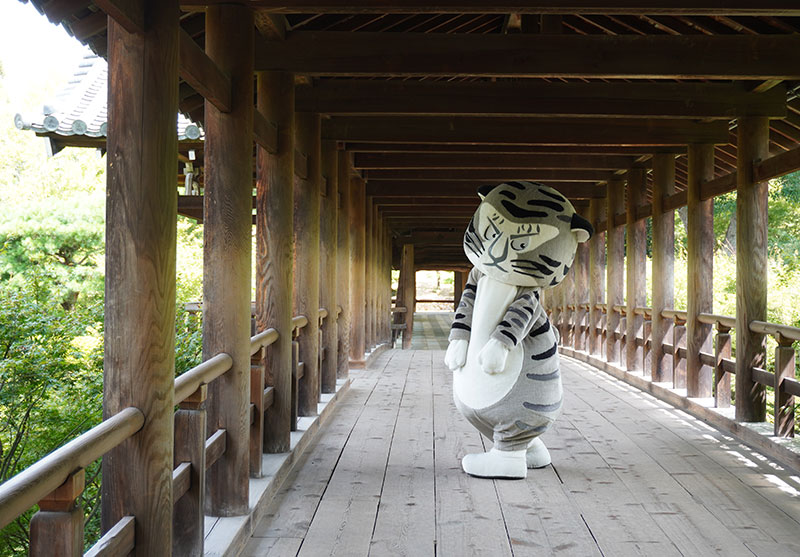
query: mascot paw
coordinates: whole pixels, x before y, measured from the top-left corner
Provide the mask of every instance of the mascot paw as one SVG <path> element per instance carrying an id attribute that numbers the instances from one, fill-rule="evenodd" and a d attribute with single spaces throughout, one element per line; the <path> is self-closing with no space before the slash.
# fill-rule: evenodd
<path id="1" fill-rule="evenodd" d="M 527 468 L 533 469 L 547 467 L 551 462 L 550 453 L 540 438 L 536 437 L 529 444 L 526 453 L 526 458 Z"/>
<path id="2" fill-rule="evenodd" d="M 496 374 L 504 371 L 509 351 L 504 344 L 494 339 L 490 339 L 480 353 L 478 357 L 478 362 L 484 372 L 488 374 Z"/>
<path id="3" fill-rule="evenodd" d="M 451 340 L 445 355 L 445 363 L 451 371 L 455 371 L 463 367 L 466 362 L 468 347 L 468 340 Z"/>
<path id="4" fill-rule="evenodd" d="M 488 453 L 468 454 L 462 458 L 462 467 L 465 472 L 470 475 L 483 478 L 510 479 L 523 479 L 527 476 L 526 450 L 510 451 L 501 451 L 493 448 Z"/>

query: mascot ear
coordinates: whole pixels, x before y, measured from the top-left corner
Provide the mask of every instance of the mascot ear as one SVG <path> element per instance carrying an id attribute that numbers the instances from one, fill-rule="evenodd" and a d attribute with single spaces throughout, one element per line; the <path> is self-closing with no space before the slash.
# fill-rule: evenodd
<path id="1" fill-rule="evenodd" d="M 498 186 L 494 185 L 484 185 L 479 187 L 478 186 L 477 192 L 481 200 L 485 199 L 486 196 L 496 187 Z"/>
<path id="2" fill-rule="evenodd" d="M 586 242 L 593 234 L 593 227 L 588 221 L 576 213 L 573 213 L 571 221 L 571 230 L 575 233 L 577 241 L 580 243 Z"/>

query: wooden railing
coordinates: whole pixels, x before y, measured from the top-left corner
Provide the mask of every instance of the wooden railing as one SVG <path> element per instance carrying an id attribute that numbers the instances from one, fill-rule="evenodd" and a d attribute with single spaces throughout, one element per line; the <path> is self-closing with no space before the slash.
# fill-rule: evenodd
<path id="1" fill-rule="evenodd" d="M 800 339 L 800 328 L 760 321 L 752 321 L 749 326 L 752 332 L 773 337 L 777 344 L 774 357 L 775 373 L 755 366 L 751 369 L 752 381 L 774 389 L 774 435 L 782 437 L 794 436 L 795 420 L 794 396 L 800 396 L 800 382 L 795 377 L 795 350 L 792 344 Z M 735 317 L 700 312 L 697 317 L 698 322 L 714 326 L 714 353 L 699 351 L 699 362 L 713 369 L 713 387 L 714 405 L 719 408 L 730 407 L 732 399 L 731 378 L 736 372 L 736 362 L 732 355 L 731 330 L 737 326 Z M 605 340 L 610 337 L 620 341 L 620 354 L 624 354 L 628 340 L 626 332 L 627 307 L 623 305 L 614 305 L 610 310 L 620 315 L 618 327 L 612 331 L 607 329 L 604 320 L 594 327 L 584 322 L 582 315 L 591 308 L 588 304 L 559 306 L 557 314 L 551 310 L 562 336 L 562 344 L 578 350 L 579 336 L 585 333 L 590 337 L 589 346 L 595 346 L 594 354 L 605 358 Z M 686 333 L 687 311 L 666 309 L 660 315 L 671 322 L 671 341 L 662 341 L 660 349 L 671 356 L 672 374 L 668 382 L 673 389 L 686 389 L 686 362 L 687 356 Z M 652 309 L 647 307 L 634 307 L 634 313 L 643 316 L 645 320 L 642 335 L 632 340 L 644 349 L 644 368 L 641 372 L 647 377 L 651 372 L 651 356 L 654 349 L 651 336 Z M 605 313 L 607 308 L 606 304 L 596 304 L 595 309 Z"/>
<path id="2" fill-rule="evenodd" d="M 135 435 L 144 425 L 145 417 L 139 409 L 131 407 L 121 411 L 45 457 L 7 481 L 0 486 L 0 529 L 38 503 L 39 511 L 31 519 L 30 555 L 81 555 L 83 548 L 83 512 L 77 501 L 84 489 L 86 467 Z M 178 376 L 174 383 L 174 402 L 178 407 L 174 421 L 173 518 L 173 554 L 202 555 L 203 543 L 205 480 L 206 472 L 226 451 L 226 429 L 219 429 L 207 437 L 205 404 L 208 384 L 227 373 L 234 363 L 228 354 L 220 353 Z M 102 537 L 86 554 L 96 556 L 126 555 L 135 548 L 135 517 L 128 516 L 123 518 Z M 307 316 L 297 316 L 292 319 L 293 356 L 292 361 L 292 430 L 296 430 L 298 385 L 305 373 L 297 339 L 310 324 Z M 258 423 L 256 411 L 265 412 L 273 405 L 275 393 L 273 387 L 264 385 L 263 373 L 250 375 L 262 379 L 251 381 L 251 392 L 261 397 L 260 404 L 250 401 L 250 423 Z M 252 336 L 250 340 L 251 365 L 261 365 L 263 351 L 279 339 L 280 331 L 270 328 Z M 321 325 L 325 319 L 337 319 L 342 310 L 338 306 L 333 316 L 323 307 L 314 323 Z M 261 443 L 250 443 L 259 448 L 257 455 L 251 455 L 251 468 L 254 457 L 261 461 Z M 263 430 L 251 431 L 251 437 L 261 438 Z M 320 349 L 320 359 L 326 358 L 325 351 Z"/>

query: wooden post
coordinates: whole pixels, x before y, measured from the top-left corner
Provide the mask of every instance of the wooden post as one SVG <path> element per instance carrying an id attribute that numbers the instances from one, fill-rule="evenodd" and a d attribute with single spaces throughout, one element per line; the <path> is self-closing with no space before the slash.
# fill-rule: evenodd
<path id="1" fill-rule="evenodd" d="M 792 340 L 778 335 L 778 345 L 775 350 L 775 372 L 774 395 L 774 435 L 780 437 L 794 437 L 795 420 L 794 413 L 794 396 L 787 393 L 783 390 L 783 379 L 795 377 L 795 353 Z"/>
<path id="2" fill-rule="evenodd" d="M 732 348 L 730 328 L 725 327 L 718 323 L 717 326 L 715 353 L 716 364 L 715 369 L 715 388 L 714 392 L 715 400 L 715 406 L 721 408 L 726 408 L 730 407 L 731 401 L 731 374 L 724 372 L 722 359 L 731 359 Z"/>
<path id="3" fill-rule="evenodd" d="M 624 258 L 624 230 L 614 224 L 615 216 L 621 212 L 623 204 L 623 192 L 624 182 L 618 179 L 613 179 L 608 182 L 607 189 L 607 261 L 606 276 L 607 292 L 606 296 L 607 314 L 607 336 L 606 361 L 613 363 L 621 363 L 620 341 L 616 337 L 620 321 L 620 315 L 612 307 L 622 303 L 622 289 Z"/>
<path id="4" fill-rule="evenodd" d="M 714 146 L 710 144 L 701 144 L 688 146 L 688 173 L 687 264 L 688 269 L 687 286 L 687 355 L 686 362 L 687 384 L 687 397 L 712 397 L 713 367 L 700 361 L 700 351 L 711 354 L 713 345 L 712 325 L 703 323 L 698 320 L 698 313 L 713 313 L 713 260 L 714 242 L 713 219 L 713 199 L 701 200 L 701 190 L 702 184 L 714 178 Z"/>
<path id="5" fill-rule="evenodd" d="M 326 141 L 322 144 L 323 184 L 320 209 L 320 274 L 319 305 L 327 309 L 329 313 L 323 324 L 322 335 L 323 343 L 320 350 L 323 355 L 321 373 L 321 393 L 332 393 L 336 392 L 336 385 L 338 361 L 337 354 L 337 257 L 338 239 L 337 205 L 338 177 L 336 142 Z"/>
<path id="6" fill-rule="evenodd" d="M 602 313 L 596 306 L 602 303 L 605 290 L 605 232 L 596 232 L 588 243 L 589 275 L 589 315 L 588 322 L 589 330 L 587 351 L 593 355 L 599 355 L 601 351 L 601 335 L 599 329 L 601 325 Z M 598 222 L 603 218 L 604 206 L 600 199 L 591 199 L 589 210 L 589 219 L 596 231 Z"/>
<path id="7" fill-rule="evenodd" d="M 240 5 L 227 4 L 209 7 L 206 14 L 206 49 L 209 55 L 232 80 L 232 110 L 224 114 L 206 100 L 204 227 L 204 293 L 203 358 L 208 359 L 222 352 L 229 354 L 233 360 L 232 369 L 209 385 L 208 430 L 226 429 L 226 451 L 208 471 L 207 484 L 206 513 L 216 516 L 244 515 L 248 510 L 249 444 L 251 272 L 253 161 L 253 15 L 251 9 Z"/>
<path id="8" fill-rule="evenodd" d="M 589 303 L 590 248 L 588 242 L 578 243 L 573 268 L 575 289 L 574 292 L 575 303 L 577 307 L 576 314 L 576 329 L 574 335 L 574 349 L 584 351 L 588 350 L 589 320 L 589 313 L 584 306 Z M 591 217 L 587 213 L 583 217 Z"/>
<path id="9" fill-rule="evenodd" d="M 290 448 L 291 396 L 291 363 L 292 353 L 291 322 L 293 315 L 293 260 L 294 254 L 293 235 L 287 232 L 293 228 L 294 199 L 295 127 L 294 96 L 294 79 L 292 74 L 277 72 L 259 72 L 257 78 L 258 96 L 257 105 L 262 114 L 278 126 L 277 153 L 271 154 L 261 147 L 257 147 L 256 222 L 257 255 L 256 264 L 256 319 L 259 332 L 273 326 L 279 333 L 279 339 L 265 350 L 265 365 L 266 383 L 274 388 L 273 405 L 265 412 L 263 450 L 268 453 L 288 452 Z"/>
<path id="10" fill-rule="evenodd" d="M 674 210 L 664 211 L 664 198 L 673 194 L 675 185 L 675 158 L 673 154 L 654 154 L 653 161 L 652 230 L 652 318 L 651 341 L 651 366 L 652 382 L 672 382 L 672 355 L 664 353 L 663 346 L 664 339 L 671 338 L 672 320 L 664 318 L 662 314 L 664 309 L 673 309 L 674 303 Z"/>
<path id="11" fill-rule="evenodd" d="M 366 350 L 365 341 L 364 311 L 365 307 L 365 279 L 366 275 L 365 266 L 365 183 L 361 177 L 353 177 L 350 181 L 351 190 L 350 229 L 350 270 L 350 307 L 351 311 L 350 330 L 350 365 L 354 367 L 364 367 Z"/>
<path id="12" fill-rule="evenodd" d="M 464 273 L 460 271 L 454 271 L 454 311 L 456 311 L 463 293 L 463 289 L 464 285 L 462 281 L 462 276 Z"/>
<path id="13" fill-rule="evenodd" d="M 202 556 L 204 548 L 204 523 L 203 500 L 205 490 L 206 468 L 205 447 L 207 424 L 205 405 L 208 388 L 204 385 L 180 404 L 174 418 L 175 434 L 174 468 L 184 463 L 190 463 L 190 479 L 188 491 L 174 502 L 173 523 L 173 540 L 172 555 Z"/>
<path id="14" fill-rule="evenodd" d="M 349 374 L 350 342 L 350 316 L 351 312 L 350 297 L 350 208 L 351 204 L 350 197 L 351 190 L 350 183 L 350 158 L 347 151 L 341 150 L 336 153 L 338 159 L 337 168 L 338 177 L 337 182 L 338 193 L 337 198 L 338 208 L 337 231 L 337 294 L 338 304 L 343 308 L 337 323 L 337 333 L 338 337 L 337 348 L 337 378 L 347 378 Z"/>
<path id="15" fill-rule="evenodd" d="M 764 335 L 752 332 L 749 327 L 750 322 L 757 320 L 766 321 L 767 279 L 767 206 L 768 182 L 754 182 L 752 163 L 763 159 L 769 155 L 769 123 L 767 117 L 743 117 L 738 120 L 737 159 L 736 259 L 737 271 L 736 338 L 737 342 L 736 365 L 736 421 L 764 421 L 766 416 L 766 400 L 765 387 L 752 380 L 752 367 L 765 368 Z"/>
<path id="16" fill-rule="evenodd" d="M 35 513 L 30 522 L 30 545 L 29 556 L 34 557 L 75 557 L 83 555 L 84 521 L 83 511 L 78 500 L 85 487 L 85 469 L 80 469 L 70 475 L 62 485 L 39 502 L 39 511 Z"/>
<path id="17" fill-rule="evenodd" d="M 686 370 L 686 358 L 680 356 L 679 352 L 681 348 L 686 348 L 686 322 L 682 319 L 675 317 L 673 327 L 673 388 L 680 389 L 686 388 L 687 383 Z"/>
<path id="18" fill-rule="evenodd" d="M 372 291 L 374 244 L 374 216 L 372 196 L 366 196 L 365 201 L 364 213 L 365 217 L 365 253 L 364 257 L 365 275 L 364 307 L 365 351 L 371 351 L 373 345 L 372 324 Z"/>
<path id="19" fill-rule="evenodd" d="M 636 214 L 637 208 L 643 203 L 646 187 L 645 172 L 643 168 L 631 168 L 627 173 L 626 220 L 626 346 L 626 370 L 644 371 L 644 348 L 637 338 L 644 338 L 644 320 L 642 315 L 635 312 L 635 307 L 643 307 L 646 303 L 646 270 L 645 266 L 646 248 L 646 223 L 644 219 L 637 219 Z"/>
<path id="20" fill-rule="evenodd" d="M 319 266 L 320 232 L 320 211 L 321 151 L 320 118 L 319 114 L 298 112 L 296 116 L 296 137 L 298 150 L 307 156 L 307 178 L 295 177 L 294 190 L 294 242 L 295 246 L 294 269 L 295 277 L 294 314 L 307 316 L 308 324 L 299 335 L 300 360 L 304 363 L 304 374 L 299 383 L 298 412 L 299 416 L 316 416 L 319 397 L 319 346 L 318 323 L 320 270 Z"/>
<path id="21" fill-rule="evenodd" d="M 392 269 L 391 256 L 391 231 L 387 223 L 385 227 L 383 253 L 384 257 L 382 270 L 383 276 L 381 296 L 383 301 L 382 307 L 383 331 L 383 341 L 388 344 L 391 340 L 391 273 Z"/>
<path id="22" fill-rule="evenodd" d="M 402 249 L 401 268 L 401 281 L 403 289 L 403 302 L 407 310 L 404 316 L 406 328 L 403 334 L 403 349 L 410 349 L 412 344 L 414 316 L 416 295 L 414 249 L 414 244 L 404 244 Z"/>
<path id="23" fill-rule="evenodd" d="M 102 532 L 106 532 L 126 515 L 136 516 L 136 555 L 156 555 L 172 547 L 172 494 L 175 279 L 177 142 L 175 127 L 178 91 L 178 4 L 174 0 L 162 1 L 149 0 L 141 3 L 147 14 L 147 29 L 141 34 L 130 34 L 111 17 L 108 21 L 108 55 L 109 67 L 105 290 L 105 333 L 103 416 L 107 419 L 126 407 L 135 406 L 146 416 L 143 428 L 131 439 L 109 452 L 103 459 L 102 506 Z"/>

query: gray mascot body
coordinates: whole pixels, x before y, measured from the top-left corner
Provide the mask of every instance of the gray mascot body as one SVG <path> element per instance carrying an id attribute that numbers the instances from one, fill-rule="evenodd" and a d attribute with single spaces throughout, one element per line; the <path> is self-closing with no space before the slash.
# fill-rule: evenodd
<path id="1" fill-rule="evenodd" d="M 487 453 L 465 455 L 462 461 L 464 471 L 477 477 L 517 479 L 526 477 L 528 468 L 544 467 L 550 463 L 550 455 L 539 436 L 549 428 L 561 411 L 562 390 L 557 349 L 557 335 L 539 301 L 539 289 L 558 285 L 567 274 L 572 264 L 578 243 L 587 241 L 592 233 L 592 226 L 577 214 L 569 201 L 552 188 L 534 182 L 509 182 L 497 186 L 478 189 L 482 200 L 465 233 L 464 240 L 465 253 L 473 265 L 451 329 L 445 362 L 453 372 L 454 398 L 458 409 L 478 430 L 494 442 L 494 447 Z"/>

